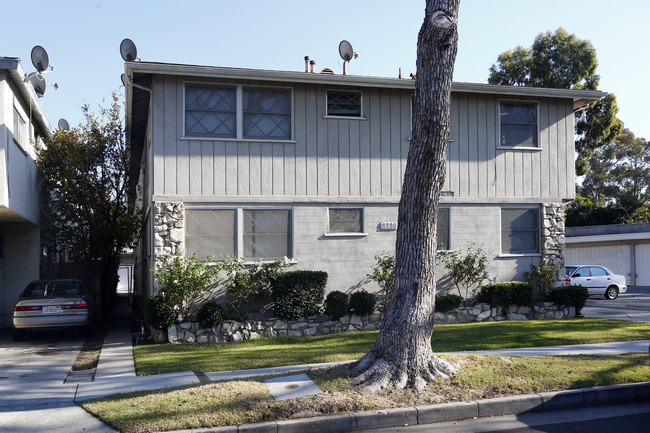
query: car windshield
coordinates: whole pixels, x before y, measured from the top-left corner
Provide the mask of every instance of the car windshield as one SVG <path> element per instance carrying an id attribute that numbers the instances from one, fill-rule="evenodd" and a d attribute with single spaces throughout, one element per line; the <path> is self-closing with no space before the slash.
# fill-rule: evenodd
<path id="1" fill-rule="evenodd" d="M 22 294 L 23 297 L 41 297 L 45 295 L 45 290 L 48 282 L 31 282 L 25 289 Z"/>
<path id="2" fill-rule="evenodd" d="M 47 293 L 48 296 L 60 297 L 61 296 L 80 296 L 84 294 L 80 284 L 77 282 L 52 282 L 48 288 Z"/>
<path id="3" fill-rule="evenodd" d="M 577 266 L 566 266 L 566 275 L 569 276 L 574 273 L 577 268 Z"/>

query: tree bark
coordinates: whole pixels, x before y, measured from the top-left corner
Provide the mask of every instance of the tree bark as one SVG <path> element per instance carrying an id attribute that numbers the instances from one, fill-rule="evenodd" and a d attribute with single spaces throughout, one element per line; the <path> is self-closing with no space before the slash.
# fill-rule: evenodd
<path id="1" fill-rule="evenodd" d="M 351 383 L 371 392 L 379 392 L 387 387 L 420 389 L 436 377 L 448 377 L 455 372 L 455 367 L 448 362 L 435 356 L 431 347 L 431 337 L 433 332 L 436 283 L 435 271 L 436 253 L 436 225 L 439 197 L 445 178 L 445 167 L 450 124 L 451 87 L 458 40 L 457 27 L 459 0 L 427 0 L 424 22 L 419 33 L 415 93 L 413 129 L 399 208 L 396 248 L 396 271 L 394 292 L 386 310 L 376 344 L 370 352 L 350 367 L 357 375 Z"/>

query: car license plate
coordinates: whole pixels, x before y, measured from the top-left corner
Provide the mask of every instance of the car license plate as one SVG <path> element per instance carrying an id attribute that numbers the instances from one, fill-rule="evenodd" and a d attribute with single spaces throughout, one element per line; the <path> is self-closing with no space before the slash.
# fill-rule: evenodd
<path id="1" fill-rule="evenodd" d="M 44 314 L 51 313 L 60 313 L 61 311 L 61 307 L 59 306 L 43 306 L 42 310 Z"/>

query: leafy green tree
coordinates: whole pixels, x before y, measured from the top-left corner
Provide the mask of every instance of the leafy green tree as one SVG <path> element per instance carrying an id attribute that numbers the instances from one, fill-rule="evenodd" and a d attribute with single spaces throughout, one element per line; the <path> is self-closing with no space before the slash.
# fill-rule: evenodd
<path id="1" fill-rule="evenodd" d="M 635 137 L 633 133 L 626 129 L 611 143 L 593 152 L 588 161 L 590 169 L 577 189 L 578 195 L 575 201 L 567 207 L 566 220 L 568 226 L 632 223 L 649 221 L 647 216 L 650 211 L 647 205 L 650 181 L 650 144 L 643 139 Z"/>
<path id="2" fill-rule="evenodd" d="M 141 225 L 141 214 L 127 207 L 127 176 L 129 164 L 129 154 L 125 142 L 117 96 L 113 95 L 112 105 L 108 108 L 100 107 L 98 114 L 92 113 L 88 105 L 83 107 L 84 123 L 68 131 L 55 131 L 51 138 L 44 139 L 44 147 L 38 151 L 37 164 L 42 185 L 42 220 L 45 228 L 44 236 L 68 254 L 75 262 L 94 267 L 99 265 L 101 276 L 101 294 L 104 309 L 108 307 L 110 297 L 115 291 L 118 279 L 117 274 L 121 252 L 127 247 L 132 246 Z"/>
<path id="3" fill-rule="evenodd" d="M 600 77 L 596 74 L 597 62 L 596 51 L 590 41 L 580 39 L 562 28 L 558 28 L 555 32 L 540 33 L 535 39 L 531 48 L 519 46 L 498 56 L 496 63 L 491 66 L 488 80 L 489 84 L 593 90 L 597 88 Z M 576 163 L 577 174 L 584 174 L 588 166 L 587 161 L 593 150 L 609 143 L 618 135 L 622 128 L 622 123 L 615 117 L 618 110 L 615 96 L 610 94 L 600 100 L 590 104 L 588 108 L 576 114 L 576 149 L 579 153 Z"/>

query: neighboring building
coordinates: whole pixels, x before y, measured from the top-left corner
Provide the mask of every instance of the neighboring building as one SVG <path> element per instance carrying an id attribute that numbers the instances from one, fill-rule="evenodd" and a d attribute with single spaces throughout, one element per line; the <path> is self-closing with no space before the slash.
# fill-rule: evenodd
<path id="1" fill-rule="evenodd" d="M 397 211 L 411 133 L 411 103 L 414 92 L 414 80 L 326 74 L 226 68 L 143 62 L 126 62 L 126 128 L 133 159 L 132 176 L 140 181 L 131 187 L 145 213 L 144 230 L 137 249 L 136 290 L 149 297 L 153 292 L 153 270 L 162 254 L 209 256 L 237 255 L 249 261 L 288 257 L 297 269 L 317 269 L 329 272 L 328 290 L 348 290 L 363 285 L 377 253 L 394 251 Z M 454 83 L 452 90 L 452 120 L 446 179 L 439 212 L 438 241 L 440 248 L 459 249 L 473 242 L 490 250 L 492 274 L 500 280 L 518 279 L 544 256 L 562 262 L 564 251 L 564 202 L 574 198 L 574 112 L 606 94 L 602 92 Z"/>
<path id="2" fill-rule="evenodd" d="M 39 267 L 41 252 L 39 221 L 39 186 L 35 161 L 35 146 L 41 145 L 41 137 L 48 137 L 50 133 L 49 123 L 31 84 L 24 82 L 25 72 L 18 58 L 0 57 L 0 315 L 0 328 L 12 326 L 12 311 L 18 297 L 29 281 L 39 279 Z"/>
<path id="3" fill-rule="evenodd" d="M 650 286 L 650 224 L 615 224 L 609 225 L 574 227 L 566 227 L 566 264 L 592 264 L 605 266 L 615 273 L 625 276 L 627 284 L 633 286 Z"/>

